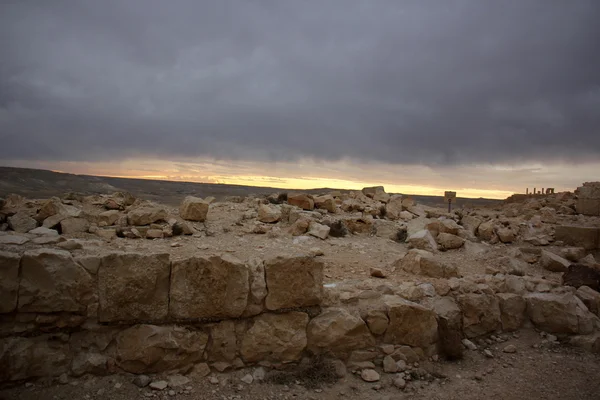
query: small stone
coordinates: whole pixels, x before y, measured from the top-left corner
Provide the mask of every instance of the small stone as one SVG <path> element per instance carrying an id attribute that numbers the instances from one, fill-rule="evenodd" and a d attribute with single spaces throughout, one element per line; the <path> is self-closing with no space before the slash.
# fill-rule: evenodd
<path id="1" fill-rule="evenodd" d="M 480 373 L 476 373 L 474 377 L 474 379 L 478 381 L 482 381 L 483 379 L 483 375 Z"/>
<path id="2" fill-rule="evenodd" d="M 211 384 L 215 384 L 215 385 L 219 383 L 218 377 L 217 379 L 215 376 L 211 376 L 210 378 L 209 376 L 209 381 Z"/>
<path id="3" fill-rule="evenodd" d="M 558 341 L 558 340 L 557 336 L 551 334 L 547 334 L 546 337 L 546 339 L 550 342 L 554 342 Z"/>
<path id="4" fill-rule="evenodd" d="M 392 356 L 388 355 L 383 360 L 383 368 L 384 372 L 389 373 L 395 373 L 398 371 L 398 367 L 396 363 L 396 362 Z"/>
<path id="5" fill-rule="evenodd" d="M 120 383 L 116 383 L 114 386 L 115 389 L 120 389 L 122 386 L 122 384 Z"/>
<path id="6" fill-rule="evenodd" d="M 151 381 L 151 379 L 149 376 L 145 375 L 137 375 L 133 380 L 133 384 L 141 388 L 143 388 L 149 385 Z"/>
<path id="7" fill-rule="evenodd" d="M 190 380 L 190 379 L 182 375 L 173 375 L 168 377 L 168 386 L 173 388 L 185 386 L 185 385 L 189 384 Z"/>
<path id="8" fill-rule="evenodd" d="M 468 349 L 473 351 L 477 350 L 477 345 L 476 345 L 471 341 L 470 340 L 465 338 L 465 339 L 462 340 L 463 345 Z"/>
<path id="9" fill-rule="evenodd" d="M 512 345 L 507 345 L 503 350 L 503 352 L 508 353 L 516 353 L 517 351 L 517 350 L 516 346 Z"/>
<path id="10" fill-rule="evenodd" d="M 26 388 L 30 388 L 34 386 L 35 385 L 31 382 L 26 382 L 25 385 Z"/>
<path id="11" fill-rule="evenodd" d="M 204 377 L 209 376 L 211 372 L 210 368 L 207 363 L 200 363 L 195 365 L 191 373 L 191 376 L 198 377 Z"/>
<path id="12" fill-rule="evenodd" d="M 382 278 L 386 278 L 386 276 L 382 270 L 378 268 L 371 267 L 370 270 L 370 275 L 373 277 Z"/>
<path id="13" fill-rule="evenodd" d="M 247 374 L 239 380 L 247 384 L 252 384 L 254 380 L 253 376 L 251 374 Z"/>
<path id="14" fill-rule="evenodd" d="M 169 390 L 168 393 L 169 396 L 175 396 L 176 394 L 177 393 L 173 390 Z"/>
<path id="15" fill-rule="evenodd" d="M 487 349 L 483 351 L 484 355 L 488 358 L 492 358 L 494 357 L 491 351 Z"/>
<path id="16" fill-rule="evenodd" d="M 254 380 L 258 381 L 262 381 L 265 379 L 266 373 L 264 368 L 260 367 L 254 370 L 252 376 Z"/>
<path id="17" fill-rule="evenodd" d="M 389 355 L 393 353 L 395 349 L 394 345 L 390 344 L 384 344 L 379 347 L 384 354 Z"/>
<path id="18" fill-rule="evenodd" d="M 168 385 L 167 381 L 162 380 L 160 381 L 155 381 L 150 383 L 149 387 L 153 390 L 162 390 L 166 389 Z"/>
<path id="19" fill-rule="evenodd" d="M 60 375 L 58 381 L 59 383 L 64 385 L 67 384 L 68 384 L 68 377 L 66 373 L 64 373 Z"/>
<path id="20" fill-rule="evenodd" d="M 365 369 L 361 371 L 361 378 L 366 382 L 376 382 L 380 380 L 380 375 L 375 370 L 371 369 Z"/>
<path id="21" fill-rule="evenodd" d="M 406 361 L 402 360 L 400 360 L 396 362 L 397 368 L 397 372 L 402 372 L 406 370 L 407 369 L 407 365 Z"/>
<path id="22" fill-rule="evenodd" d="M 393 385 L 397 388 L 401 390 L 405 389 L 406 385 L 406 382 L 403 378 L 399 377 L 398 377 L 393 380 Z"/>

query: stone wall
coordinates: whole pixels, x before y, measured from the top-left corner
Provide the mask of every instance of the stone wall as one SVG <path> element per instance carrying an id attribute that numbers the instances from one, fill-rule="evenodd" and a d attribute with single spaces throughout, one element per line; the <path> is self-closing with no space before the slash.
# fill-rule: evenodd
<path id="1" fill-rule="evenodd" d="M 578 196 L 577 204 L 576 208 L 578 213 L 590 216 L 600 216 L 600 182 L 586 182 L 582 186 L 577 188 L 576 192 Z"/>
<path id="2" fill-rule="evenodd" d="M 541 329 L 554 334 L 589 334 L 598 328 L 599 321 L 572 289 L 534 286 L 521 277 L 497 275 L 479 283 L 455 279 L 447 290 L 421 290 L 426 296 L 416 296 L 418 286 L 384 287 L 379 291 L 354 296 L 340 285 L 323 285 L 323 263 L 317 258 L 301 255 L 243 262 L 228 255 L 171 259 L 168 254 L 114 253 L 73 257 L 69 252 L 51 249 L 38 249 L 20 255 L 0 251 L 0 381 L 15 381 L 66 374 L 72 375 L 117 373 L 202 372 L 211 368 L 221 371 L 253 364 L 272 365 L 299 361 L 304 356 L 323 355 L 337 358 L 350 363 L 371 360 L 391 353 L 397 359 L 425 357 L 444 352 L 448 331 L 439 329 L 438 323 L 442 318 L 459 339 L 518 329 L 529 321 Z"/>

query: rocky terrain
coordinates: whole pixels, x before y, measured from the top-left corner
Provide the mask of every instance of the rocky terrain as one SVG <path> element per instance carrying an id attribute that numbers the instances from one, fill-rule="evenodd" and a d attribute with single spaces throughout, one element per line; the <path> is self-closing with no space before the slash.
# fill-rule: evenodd
<path id="1" fill-rule="evenodd" d="M 296 192 L 249 196 L 198 197 L 181 196 L 176 206 L 142 199 L 124 191 L 108 194 L 71 194 L 36 200 L 11 193 L 0 201 L 0 398 L 14 399 L 55 398 L 188 398 L 192 399 L 319 398 L 526 399 L 593 399 L 599 397 L 600 307 L 600 183 L 583 185 L 575 191 L 528 198 L 521 202 L 478 207 L 461 206 L 451 213 L 375 187 L 353 192 L 327 191 L 312 194 Z"/>

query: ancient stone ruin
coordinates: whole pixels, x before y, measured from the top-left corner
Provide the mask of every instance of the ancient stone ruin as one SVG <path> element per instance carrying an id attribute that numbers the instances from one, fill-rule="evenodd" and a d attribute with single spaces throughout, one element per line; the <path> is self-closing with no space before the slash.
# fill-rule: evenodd
<path id="1" fill-rule="evenodd" d="M 299 193 L 261 197 L 231 198 L 220 200 L 186 197 L 178 209 L 136 199 L 128 193 L 30 200 L 13 195 L 0 202 L 0 382 L 18 382 L 51 377 L 79 377 L 85 375 L 174 373 L 196 377 L 255 366 L 275 369 L 318 356 L 341 364 L 368 382 L 380 380 L 381 374 L 393 374 L 397 387 L 403 390 L 416 363 L 460 358 L 466 351 L 489 352 L 489 341 L 502 343 L 507 333 L 523 329 L 536 329 L 560 341 L 600 352 L 600 273 L 594 255 L 599 246 L 599 218 L 580 215 L 593 210 L 597 185 L 585 184 L 576 194 L 564 193 L 482 209 L 459 209 L 451 213 L 421 205 L 376 187 L 348 193 L 323 193 L 320 197 Z"/>

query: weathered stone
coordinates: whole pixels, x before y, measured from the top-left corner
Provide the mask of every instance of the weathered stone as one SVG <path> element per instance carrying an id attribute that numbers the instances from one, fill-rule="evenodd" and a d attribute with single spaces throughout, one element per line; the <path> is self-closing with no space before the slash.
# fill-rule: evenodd
<path id="1" fill-rule="evenodd" d="M 209 210 L 210 204 L 202 199 L 197 197 L 186 196 L 180 206 L 179 211 L 180 216 L 185 220 L 203 222 L 206 220 Z"/>
<path id="2" fill-rule="evenodd" d="M 165 220 L 168 215 L 167 211 L 163 207 L 152 205 L 144 205 L 142 206 L 130 211 L 127 215 L 127 220 L 129 225 L 138 226 L 149 225 L 158 221 Z"/>
<path id="3" fill-rule="evenodd" d="M 266 284 L 268 289 L 268 293 L 266 297 L 265 303 L 267 310 L 274 310 L 319 305 L 322 299 L 323 271 L 323 263 L 317 259 L 309 256 L 297 256 L 295 257 L 277 257 L 269 259 L 265 261 Z"/>
<path id="4" fill-rule="evenodd" d="M 409 236 L 407 240 L 409 247 L 433 252 L 437 250 L 437 244 L 435 240 L 431 234 L 428 230 L 422 230 Z"/>
<path id="5" fill-rule="evenodd" d="M 98 216 L 98 223 L 104 223 L 106 227 L 107 226 L 111 226 L 115 224 L 119 218 L 121 214 L 116 210 L 110 210 L 100 213 Z"/>
<path id="6" fill-rule="evenodd" d="M 288 199 L 287 201 L 289 205 L 296 206 L 304 210 L 310 211 L 314 209 L 314 200 L 308 196 L 304 194 L 298 194 L 294 195 L 288 195 Z"/>
<path id="7" fill-rule="evenodd" d="M 312 220 L 302 217 L 298 219 L 292 224 L 292 225 L 289 230 L 292 235 L 295 236 L 299 236 L 304 234 L 308 231 L 311 221 Z"/>
<path id="8" fill-rule="evenodd" d="M 375 186 L 371 187 L 366 187 L 361 190 L 362 194 L 372 199 L 376 194 L 381 193 L 385 193 L 385 190 L 383 186 Z"/>
<path id="9" fill-rule="evenodd" d="M 265 223 L 273 223 L 277 222 L 282 219 L 282 214 L 280 206 L 261 204 L 258 209 L 258 221 Z"/>
<path id="10" fill-rule="evenodd" d="M 566 272 L 571 262 L 555 254 L 548 251 L 543 250 L 540 260 L 540 265 L 544 268 L 549 271 L 556 272 Z"/>
<path id="11" fill-rule="evenodd" d="M 403 299 L 399 297 L 389 297 L 386 301 L 386 305 L 388 309 L 388 314 L 390 322 L 384 338 L 385 343 L 403 344 L 416 347 L 427 348 L 438 340 L 437 323 L 434 311 L 423 306 Z"/>
<path id="12" fill-rule="evenodd" d="M 336 203 L 332 195 L 325 195 L 323 196 L 318 196 L 314 197 L 314 203 L 316 208 L 320 209 L 324 209 L 328 211 L 330 213 L 334 213 L 338 210 L 337 209 Z"/>
<path id="13" fill-rule="evenodd" d="M 240 352 L 245 362 L 255 362 L 262 361 L 279 362 L 294 361 L 299 359 L 307 344 L 306 330 L 309 319 L 307 314 L 300 312 L 291 312 L 282 314 L 262 314 L 254 319 L 253 324 L 243 337 L 241 344 Z"/>
<path id="14" fill-rule="evenodd" d="M 17 308 L 17 304 L 19 285 L 19 266 L 21 258 L 19 254 L 15 253 L 0 251 L 0 314 L 13 312 Z"/>
<path id="15" fill-rule="evenodd" d="M 68 371 L 70 361 L 69 344 L 62 341 L 54 339 L 48 335 L 44 335 L 31 338 L 17 337 L 12 337 L 0 339 L 0 382 L 21 380 L 42 377 L 56 377 Z"/>
<path id="16" fill-rule="evenodd" d="M 577 288 L 583 286 L 587 286 L 596 291 L 600 291 L 600 269 L 594 267 L 593 264 L 588 265 L 582 264 L 573 264 L 569 266 L 568 271 L 562 275 L 563 285 L 570 286 Z"/>
<path id="17" fill-rule="evenodd" d="M 148 239 L 157 239 L 162 238 L 164 237 L 164 233 L 162 229 L 147 229 L 145 237 Z"/>
<path id="18" fill-rule="evenodd" d="M 311 320 L 307 327 L 308 349 L 315 354 L 331 354 L 339 358 L 344 358 L 348 356 L 352 350 L 370 347 L 375 344 L 374 338 L 372 337 L 366 324 L 361 318 L 351 315 L 346 309 L 329 309 Z"/>
<path id="19" fill-rule="evenodd" d="M 575 295 L 587 306 L 588 310 L 600 317 L 600 293 L 594 290 L 587 286 L 582 286 L 577 289 Z"/>
<path id="20" fill-rule="evenodd" d="M 117 233 L 116 229 L 110 229 L 102 228 L 104 229 L 99 229 L 96 231 L 96 235 L 103 239 L 107 240 L 109 241 L 114 239 L 117 237 Z"/>
<path id="21" fill-rule="evenodd" d="M 37 227 L 37 221 L 33 218 L 27 213 L 22 211 L 20 211 L 15 214 L 7 218 L 10 229 L 16 232 L 23 233 L 29 232 L 31 230 Z"/>
<path id="22" fill-rule="evenodd" d="M 527 313 L 533 323 L 539 328 L 549 333 L 579 333 L 579 324 L 577 312 L 578 305 L 573 295 L 569 294 L 539 293 L 533 293 L 525 296 L 527 304 Z"/>
<path id="23" fill-rule="evenodd" d="M 72 374 L 77 377 L 87 374 L 100 375 L 107 373 L 107 366 L 108 358 L 104 355 L 93 352 L 91 353 L 83 352 L 76 355 L 72 360 L 71 369 Z"/>
<path id="24" fill-rule="evenodd" d="M 385 210 L 386 210 L 385 217 L 391 220 L 396 220 L 401 218 L 401 214 L 403 210 L 402 199 L 402 195 L 393 195 L 389 200 L 386 205 Z"/>
<path id="25" fill-rule="evenodd" d="M 363 369 L 360 375 L 362 379 L 366 382 L 376 382 L 380 380 L 380 375 L 373 369 Z"/>
<path id="26" fill-rule="evenodd" d="M 182 327 L 143 325 L 136 325 L 118 333 L 116 340 L 116 361 L 118 366 L 129 373 L 157 373 L 179 369 L 186 369 L 201 360 L 208 340 L 208 335 L 200 331 L 196 331 Z"/>
<path id="27" fill-rule="evenodd" d="M 39 249 L 25 252 L 21 261 L 21 275 L 19 291 L 18 308 L 20 312 L 85 312 L 87 307 L 95 300 L 96 296 L 93 279 L 87 271 L 73 260 L 69 252 L 50 249 Z"/>
<path id="28" fill-rule="evenodd" d="M 458 296 L 457 300 L 463 314 L 463 328 L 465 335 L 469 338 L 480 336 L 498 330 L 501 326 L 501 314 L 498 300 L 494 295 L 470 293 Z"/>
<path id="29" fill-rule="evenodd" d="M 19 235 L 5 234 L 7 235 L 0 235 L 0 244 L 13 245 L 21 245 L 26 243 L 30 241 L 27 237 Z"/>
<path id="30" fill-rule="evenodd" d="M 400 260 L 393 264 L 407 272 L 418 275 L 422 275 L 439 278 L 443 278 L 458 277 L 458 272 L 455 266 L 444 263 L 428 251 L 416 249 L 412 249 Z"/>
<path id="31" fill-rule="evenodd" d="M 88 220 L 84 218 L 69 217 L 64 219 L 60 221 L 60 226 L 62 234 L 72 234 L 76 233 L 87 232 L 90 226 L 90 224 Z"/>
<path id="32" fill-rule="evenodd" d="M 210 331 L 210 337 L 211 339 L 207 350 L 208 354 L 208 361 L 222 361 L 231 362 L 236 358 L 237 346 L 237 339 L 235 327 L 235 322 L 232 320 L 225 320 L 211 326 Z"/>
<path id="33" fill-rule="evenodd" d="M 475 235 L 479 227 L 483 221 L 479 218 L 475 216 L 463 216 L 460 222 L 466 231 L 470 232 L 473 235 Z"/>
<path id="34" fill-rule="evenodd" d="M 520 295 L 512 293 L 499 293 L 497 295 L 501 312 L 502 330 L 507 332 L 518 330 L 523 324 L 525 320 L 526 302 L 524 298 Z"/>
<path id="35" fill-rule="evenodd" d="M 324 240 L 329 236 L 330 228 L 328 226 L 312 221 L 309 226 L 308 234 L 310 235 L 318 238 Z"/>
<path id="36" fill-rule="evenodd" d="M 69 239 L 61 242 L 56 245 L 58 247 L 65 250 L 71 250 L 82 249 L 83 247 L 83 243 L 81 242 L 82 241 Z"/>
<path id="37" fill-rule="evenodd" d="M 194 257 L 172 262 L 170 304 L 170 313 L 174 318 L 185 319 L 208 318 L 235 318 L 241 316 L 247 305 L 249 290 L 249 271 L 247 266 L 232 256 L 226 254 L 222 256 L 202 257 Z"/>
<path id="38" fill-rule="evenodd" d="M 250 293 L 248 299 L 248 306 L 243 315 L 245 317 L 256 315 L 262 312 L 264 307 L 263 305 L 267 292 L 265 277 L 264 262 L 257 258 L 251 258 L 247 263 L 249 274 Z"/>
<path id="39" fill-rule="evenodd" d="M 164 319 L 168 315 L 169 293 L 170 263 L 168 254 L 112 253 L 103 257 L 98 272 L 99 304 L 99 320 L 102 322 L 139 320 L 144 321 Z"/>
<path id="40" fill-rule="evenodd" d="M 365 318 L 367 325 L 371 332 L 375 335 L 380 335 L 384 334 L 388 327 L 389 323 L 389 319 L 384 311 L 376 310 L 369 310 Z"/>
<path id="41" fill-rule="evenodd" d="M 38 227 L 29 231 L 29 233 L 37 235 L 46 236 L 57 236 L 60 234 L 56 230 L 43 227 Z"/>
<path id="42" fill-rule="evenodd" d="M 496 233 L 499 239 L 502 243 L 511 243 L 515 241 L 517 237 L 517 232 L 509 226 L 510 227 L 503 227 L 496 229 Z"/>
<path id="43" fill-rule="evenodd" d="M 447 233 L 439 233 L 437 237 L 437 241 L 442 248 L 446 250 L 457 249 L 463 246 L 465 242 L 465 239 L 455 235 Z"/>
<path id="44" fill-rule="evenodd" d="M 496 222 L 493 220 L 489 220 L 491 221 L 484 222 L 479 225 L 477 229 L 477 233 L 479 237 L 483 240 L 488 241 L 492 240 L 495 234 L 495 226 Z"/>
<path id="45" fill-rule="evenodd" d="M 569 344 L 576 347 L 582 348 L 592 353 L 600 354 L 600 333 L 596 333 L 587 335 L 576 336 L 572 336 L 569 341 Z"/>

